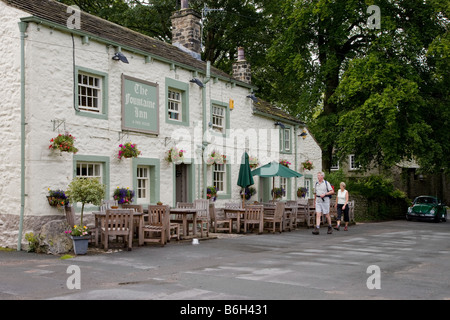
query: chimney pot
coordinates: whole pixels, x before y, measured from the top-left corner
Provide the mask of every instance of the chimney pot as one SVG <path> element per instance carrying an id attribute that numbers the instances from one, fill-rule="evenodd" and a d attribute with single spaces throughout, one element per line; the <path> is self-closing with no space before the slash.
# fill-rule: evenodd
<path id="1" fill-rule="evenodd" d="M 188 0 L 181 0 L 181 9 L 188 9 L 189 7 Z"/>
<path id="2" fill-rule="evenodd" d="M 243 61 L 245 60 L 245 56 L 244 49 L 243 47 L 239 47 L 238 50 L 238 61 Z"/>

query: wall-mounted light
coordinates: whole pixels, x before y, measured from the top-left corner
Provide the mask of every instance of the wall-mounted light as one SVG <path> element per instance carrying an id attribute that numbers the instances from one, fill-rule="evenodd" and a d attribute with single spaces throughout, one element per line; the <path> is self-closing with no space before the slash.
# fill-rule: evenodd
<path id="1" fill-rule="evenodd" d="M 258 98 L 253 94 L 249 95 L 246 97 L 249 98 L 253 100 L 253 102 L 258 103 Z"/>
<path id="2" fill-rule="evenodd" d="M 281 127 L 283 129 L 285 129 L 285 125 L 280 122 L 278 122 L 278 121 L 273 124 L 276 126 L 277 126 L 277 125 Z"/>
<path id="3" fill-rule="evenodd" d="M 303 130 L 303 131 L 299 136 L 303 138 L 304 140 L 306 138 L 307 134 L 306 130 Z"/>
<path id="4" fill-rule="evenodd" d="M 122 52 L 118 51 L 119 52 L 116 52 L 114 56 L 112 58 L 113 60 L 118 61 L 122 61 L 123 63 L 127 63 L 127 64 L 129 63 L 126 57 Z"/>
<path id="5" fill-rule="evenodd" d="M 197 84 L 199 87 L 203 88 L 204 86 L 204 85 L 199 79 L 195 78 L 194 78 L 189 81 L 189 82 Z"/>

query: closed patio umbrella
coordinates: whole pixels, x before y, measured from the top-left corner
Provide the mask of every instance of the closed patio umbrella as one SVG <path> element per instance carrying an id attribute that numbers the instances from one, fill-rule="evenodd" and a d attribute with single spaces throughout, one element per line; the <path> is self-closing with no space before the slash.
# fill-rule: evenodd
<path id="1" fill-rule="evenodd" d="M 238 178 L 237 185 L 245 189 L 246 188 L 254 184 L 254 182 L 249 162 L 249 157 L 247 153 L 248 152 L 244 152 L 241 162 Z M 243 192 L 243 207 L 245 207 L 245 192 Z"/>

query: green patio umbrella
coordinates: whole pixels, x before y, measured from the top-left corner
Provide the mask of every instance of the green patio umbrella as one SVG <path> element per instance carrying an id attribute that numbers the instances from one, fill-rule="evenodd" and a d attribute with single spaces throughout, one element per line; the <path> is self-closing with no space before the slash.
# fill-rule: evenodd
<path id="1" fill-rule="evenodd" d="M 238 179 L 237 184 L 239 186 L 245 189 L 246 188 L 254 184 L 254 182 L 249 162 L 249 157 L 247 153 L 248 152 L 244 152 L 241 162 Z M 243 192 L 243 207 L 245 207 L 245 192 Z"/>
<path id="2" fill-rule="evenodd" d="M 252 171 L 252 175 L 254 176 L 256 175 L 262 177 L 273 177 L 273 188 L 274 186 L 274 177 L 277 176 L 288 178 L 298 177 L 302 177 L 303 175 L 293 170 L 286 167 L 286 166 L 282 165 L 277 162 L 271 162 L 267 164 Z"/>

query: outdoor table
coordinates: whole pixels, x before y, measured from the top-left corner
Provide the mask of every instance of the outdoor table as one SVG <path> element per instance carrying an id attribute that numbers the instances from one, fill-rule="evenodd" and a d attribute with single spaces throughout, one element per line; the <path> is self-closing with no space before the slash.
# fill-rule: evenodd
<path id="1" fill-rule="evenodd" d="M 240 233 L 240 221 L 244 212 L 245 212 L 245 208 L 224 208 L 224 212 L 225 216 L 229 219 L 232 219 L 233 221 L 237 221 L 237 233 Z"/>
<path id="2" fill-rule="evenodd" d="M 137 221 L 138 231 L 138 236 L 139 241 L 138 243 L 141 247 L 144 243 L 144 235 L 143 231 L 144 223 L 144 213 L 140 212 L 133 212 L 133 215 L 134 221 Z M 106 211 L 95 211 L 93 212 L 95 219 L 95 224 L 96 228 L 99 228 L 102 224 L 101 225 L 101 220 L 106 218 Z M 115 209 L 111 209 L 112 211 L 117 210 Z M 116 209 L 118 210 L 122 210 L 124 209 Z"/>
<path id="3" fill-rule="evenodd" d="M 183 218 L 183 237 L 184 237 L 188 236 L 189 232 L 188 228 L 187 217 L 188 215 L 192 215 L 193 221 L 193 235 L 195 236 L 197 233 L 197 211 L 200 209 L 194 208 L 171 208 L 170 211 L 171 214 L 181 214 Z"/>

